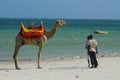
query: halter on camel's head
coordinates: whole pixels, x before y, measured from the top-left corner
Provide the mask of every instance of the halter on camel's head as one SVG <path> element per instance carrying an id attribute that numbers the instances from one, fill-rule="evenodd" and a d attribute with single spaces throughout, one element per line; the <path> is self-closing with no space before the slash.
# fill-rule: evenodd
<path id="1" fill-rule="evenodd" d="M 65 26 L 66 24 L 66 22 L 62 20 L 56 20 L 56 25 L 61 26 Z"/>

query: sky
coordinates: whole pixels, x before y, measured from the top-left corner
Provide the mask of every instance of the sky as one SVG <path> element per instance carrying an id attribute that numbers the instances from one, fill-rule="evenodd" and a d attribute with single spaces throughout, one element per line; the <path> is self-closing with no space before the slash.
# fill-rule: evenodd
<path id="1" fill-rule="evenodd" d="M 0 0 L 0 17 L 5 18 L 69 18 L 86 19 L 120 19 L 120 0 Z"/>

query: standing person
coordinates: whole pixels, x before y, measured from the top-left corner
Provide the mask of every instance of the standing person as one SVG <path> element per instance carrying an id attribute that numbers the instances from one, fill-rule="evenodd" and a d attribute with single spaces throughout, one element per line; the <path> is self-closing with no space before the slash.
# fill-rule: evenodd
<path id="1" fill-rule="evenodd" d="M 88 67 L 90 67 L 90 59 L 89 61 L 90 56 L 88 52 L 87 51 L 87 55 Z M 90 36 L 87 36 L 87 40 L 86 43 L 85 48 L 88 49 L 88 45 L 87 44 L 90 38 L 88 37 Z"/>
<path id="2" fill-rule="evenodd" d="M 97 47 L 97 42 L 94 38 L 93 40 L 93 35 L 90 35 L 89 38 L 90 39 L 87 44 L 89 46 L 87 47 L 88 51 L 87 49 L 89 56 L 90 54 L 91 64 L 92 65 L 91 68 L 97 68 L 98 64 L 96 57 L 97 52 L 98 54 Z"/>

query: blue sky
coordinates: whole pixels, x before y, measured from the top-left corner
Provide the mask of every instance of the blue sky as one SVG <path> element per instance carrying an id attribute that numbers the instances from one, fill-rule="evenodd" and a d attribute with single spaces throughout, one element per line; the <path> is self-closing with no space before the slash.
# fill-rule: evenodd
<path id="1" fill-rule="evenodd" d="M 70 18 L 87 19 L 120 19 L 120 0 L 0 0 L 0 17 L 18 18 Z"/>

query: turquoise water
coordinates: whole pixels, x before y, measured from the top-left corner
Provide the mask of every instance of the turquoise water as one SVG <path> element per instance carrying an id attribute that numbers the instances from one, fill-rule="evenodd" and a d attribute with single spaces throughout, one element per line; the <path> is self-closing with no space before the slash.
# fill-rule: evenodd
<path id="1" fill-rule="evenodd" d="M 98 45 L 99 55 L 114 54 L 120 54 L 120 42 L 119 44 L 120 38 L 120 20 L 90 20 L 72 19 L 63 19 L 66 21 L 67 25 L 58 29 L 58 30 L 54 36 L 54 37 L 49 40 L 48 40 L 43 49 L 42 54 L 42 59 L 45 60 L 43 59 L 61 58 L 67 58 L 71 57 L 80 56 L 85 57 L 86 55 L 85 44 L 86 40 L 86 36 L 90 34 L 93 34 L 95 39 L 98 41 Z M 48 32 L 50 30 L 54 24 L 56 19 L 0 19 L 0 60 L 12 60 L 12 57 L 14 52 L 15 42 L 15 38 L 18 33 L 20 29 L 20 27 L 19 23 L 22 22 L 26 25 L 29 26 L 29 23 L 33 21 L 36 26 L 40 26 L 39 25 L 40 20 L 43 20 L 44 25 Z M 36 46 L 26 45 L 22 47 L 21 48 L 19 52 L 19 59 L 37 59 L 38 47 Z M 107 31 L 110 33 L 106 34 L 94 34 L 93 31 L 96 30 L 100 30 Z"/>

